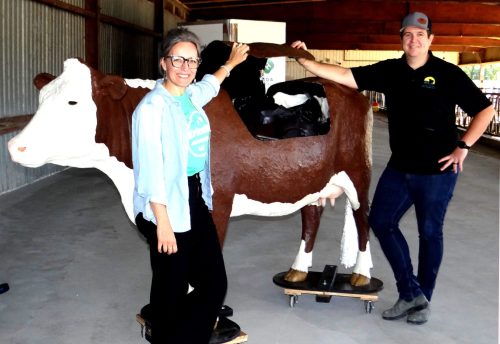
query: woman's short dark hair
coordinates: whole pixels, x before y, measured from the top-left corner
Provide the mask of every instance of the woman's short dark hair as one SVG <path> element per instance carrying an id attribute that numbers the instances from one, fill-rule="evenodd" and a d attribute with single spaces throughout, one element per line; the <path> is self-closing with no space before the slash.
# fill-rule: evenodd
<path id="1" fill-rule="evenodd" d="M 201 47 L 200 41 L 197 35 L 190 31 L 186 28 L 182 27 L 180 27 L 169 30 L 162 43 L 160 52 L 162 57 L 167 56 L 174 45 L 180 42 L 188 42 L 192 43 L 196 46 L 198 57 L 200 54 L 200 45 Z"/>

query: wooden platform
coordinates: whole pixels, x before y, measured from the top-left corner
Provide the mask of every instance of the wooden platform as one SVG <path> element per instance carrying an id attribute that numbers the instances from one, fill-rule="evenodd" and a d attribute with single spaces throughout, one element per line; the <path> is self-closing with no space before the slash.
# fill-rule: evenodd
<path id="1" fill-rule="evenodd" d="M 222 344 L 236 344 L 243 343 L 248 341 L 248 336 L 245 332 L 241 331 L 240 332 L 239 336 L 232 340 Z M 136 321 L 140 324 L 142 329 L 141 334 L 143 330 L 144 332 L 145 325 L 145 321 L 140 314 L 136 314 Z"/>
<path id="2" fill-rule="evenodd" d="M 374 302 L 378 300 L 378 293 L 383 287 L 383 282 L 375 278 L 371 278 L 369 285 L 360 287 L 351 286 L 350 281 L 350 274 L 336 274 L 330 278 L 335 282 L 329 290 L 324 290 L 318 287 L 319 282 L 324 275 L 320 272 L 316 271 L 309 271 L 306 281 L 300 282 L 289 282 L 284 279 L 286 272 L 279 273 L 274 276 L 273 282 L 284 289 L 284 294 L 289 296 L 289 305 L 293 308 L 296 304 L 300 295 L 315 295 L 318 302 L 330 302 L 331 297 L 341 297 L 356 298 L 364 302 L 365 311 L 370 314 L 374 307 Z"/>
<path id="3" fill-rule="evenodd" d="M 240 330 L 240 335 L 236 338 L 228 342 L 224 343 L 225 344 L 234 344 L 243 343 L 248 341 L 248 336 L 245 332 L 241 331 Z"/>
<path id="4" fill-rule="evenodd" d="M 292 289 L 284 288 L 284 295 L 294 295 L 299 296 L 303 294 L 308 294 L 322 296 L 337 296 L 344 297 L 357 298 L 363 301 L 378 301 L 378 293 L 369 293 L 365 294 L 353 293 L 338 292 L 320 291 L 304 290 Z"/>

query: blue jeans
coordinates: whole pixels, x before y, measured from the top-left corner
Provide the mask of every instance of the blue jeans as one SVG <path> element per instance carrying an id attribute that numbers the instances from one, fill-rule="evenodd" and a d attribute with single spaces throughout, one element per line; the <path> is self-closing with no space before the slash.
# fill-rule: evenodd
<path id="1" fill-rule="evenodd" d="M 408 301 L 423 293 L 430 302 L 443 255 L 443 226 L 445 214 L 457 180 L 458 174 L 451 171 L 442 174 L 426 175 L 410 174 L 401 172 L 390 167 L 386 167 L 377 185 L 369 216 L 369 223 L 380 244 L 383 251 L 391 266 L 395 277 L 400 298 Z M 399 222 L 403 216 L 413 204 L 415 207 L 419 236 L 418 273 L 415 277 L 408 246 L 399 226 Z"/>

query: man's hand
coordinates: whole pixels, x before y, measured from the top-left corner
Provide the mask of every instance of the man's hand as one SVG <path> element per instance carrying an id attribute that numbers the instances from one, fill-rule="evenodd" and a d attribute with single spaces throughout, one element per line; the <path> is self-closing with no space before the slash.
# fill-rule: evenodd
<path id="1" fill-rule="evenodd" d="M 298 40 L 291 43 L 291 47 L 294 48 L 307 50 L 307 46 L 306 46 L 305 42 Z"/>
<path id="2" fill-rule="evenodd" d="M 463 170 L 463 163 L 468 153 L 468 149 L 456 148 L 451 154 L 446 156 L 442 158 L 437 162 L 442 163 L 444 163 L 440 170 L 443 171 L 449 167 L 451 165 L 453 166 L 453 170 L 455 173 L 462 172 Z"/>
<path id="3" fill-rule="evenodd" d="M 293 48 L 306 50 L 307 52 L 307 48 L 306 43 L 298 40 L 291 43 L 291 47 Z M 299 64 L 303 65 L 304 61 L 306 61 L 306 59 L 304 58 L 296 58 L 296 60 Z"/>

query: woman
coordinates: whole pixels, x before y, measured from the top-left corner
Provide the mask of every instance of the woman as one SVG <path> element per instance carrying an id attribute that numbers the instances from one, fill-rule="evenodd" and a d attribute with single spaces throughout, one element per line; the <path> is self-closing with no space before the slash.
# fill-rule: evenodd
<path id="1" fill-rule="evenodd" d="M 145 96 L 133 113 L 132 122 L 132 150 L 135 182 L 134 195 L 134 212 L 138 229 L 145 235 L 149 243 L 152 272 L 152 282 L 150 295 L 152 343 L 190 343 L 208 343 L 227 290 L 227 279 L 221 249 L 211 215 L 210 130 L 208 119 L 202 107 L 218 94 L 221 82 L 229 75 L 231 70 L 247 58 L 248 45 L 234 43 L 228 61 L 212 75 L 206 75 L 201 81 L 193 83 L 200 60 L 200 44 L 196 35 L 184 28 L 178 28 L 169 31 L 162 45 L 162 54 L 159 63 L 165 78 L 157 81 L 155 88 Z M 188 294 L 188 285 L 195 289 Z"/>

